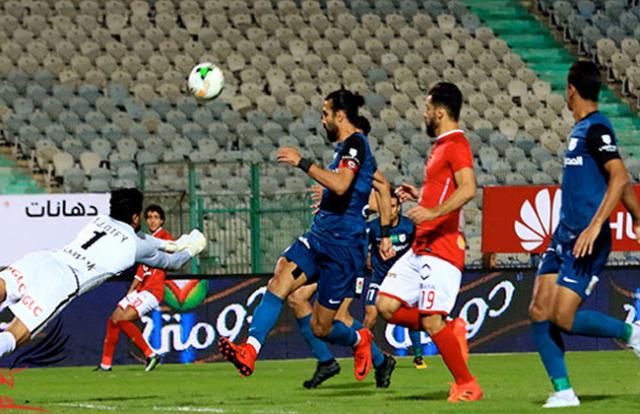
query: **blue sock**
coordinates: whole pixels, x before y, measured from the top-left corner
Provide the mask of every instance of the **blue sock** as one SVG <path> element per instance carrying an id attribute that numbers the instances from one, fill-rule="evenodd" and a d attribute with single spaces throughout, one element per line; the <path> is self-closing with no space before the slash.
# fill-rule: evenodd
<path id="1" fill-rule="evenodd" d="M 334 358 L 326 343 L 314 335 L 310 326 L 311 314 L 310 314 L 301 318 L 297 319 L 298 326 L 303 337 L 310 348 L 314 357 L 321 363 L 333 360 Z"/>
<path id="2" fill-rule="evenodd" d="M 559 391 L 570 388 L 566 366 L 564 358 L 564 346 L 559 328 L 548 321 L 541 322 L 532 322 L 532 328 L 534 341 L 541 358 L 544 366 L 554 386 L 554 390 Z"/>
<path id="3" fill-rule="evenodd" d="M 266 291 L 259 306 L 254 310 L 253 317 L 249 330 L 249 336 L 255 338 L 260 344 L 260 346 L 264 344 L 267 335 L 272 330 L 276 323 L 282 310 L 283 300 L 272 293 L 268 291 Z"/>
<path id="4" fill-rule="evenodd" d="M 377 368 L 384 363 L 385 359 L 384 355 L 374 342 L 372 340 L 371 345 L 372 361 L 374 368 Z M 362 323 L 358 320 L 354 318 L 353 320 L 352 327 L 353 329 L 358 330 L 362 329 L 363 327 Z"/>
<path id="5" fill-rule="evenodd" d="M 334 321 L 330 332 L 327 336 L 322 339 L 332 344 L 344 346 L 348 346 L 353 347 L 357 341 L 358 337 L 356 330 L 351 327 L 346 326 L 343 322 L 339 321 Z"/>
<path id="6" fill-rule="evenodd" d="M 628 340 L 626 323 L 600 312 L 591 310 L 584 310 L 576 312 L 570 333 L 589 336 L 615 338 Z"/>
<path id="7" fill-rule="evenodd" d="M 409 334 L 414 354 L 414 357 L 421 357 L 422 355 L 421 333 L 421 331 L 409 330 Z"/>

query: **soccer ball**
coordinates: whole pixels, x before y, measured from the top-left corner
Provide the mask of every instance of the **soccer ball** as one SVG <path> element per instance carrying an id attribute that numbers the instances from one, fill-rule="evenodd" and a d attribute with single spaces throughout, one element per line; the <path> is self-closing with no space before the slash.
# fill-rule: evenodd
<path id="1" fill-rule="evenodd" d="M 188 78 L 188 83 L 189 91 L 197 98 L 205 100 L 209 100 L 214 99 L 220 95 L 224 86 L 224 78 L 222 70 L 215 65 L 209 62 L 205 62 L 199 64 L 193 68 Z"/>

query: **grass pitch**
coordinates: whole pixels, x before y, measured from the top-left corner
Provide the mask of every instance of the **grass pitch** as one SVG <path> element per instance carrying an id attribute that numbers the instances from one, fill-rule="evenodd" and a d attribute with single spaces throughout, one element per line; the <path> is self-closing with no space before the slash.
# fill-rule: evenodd
<path id="1" fill-rule="evenodd" d="M 142 366 L 116 366 L 112 373 L 92 372 L 92 367 L 31 369 L 15 373 L 13 389 L 0 385 L 3 406 L 8 396 L 16 405 L 27 405 L 42 408 L 54 413 L 84 413 L 93 412 L 116 413 L 274 413 L 399 413 L 510 413 L 549 412 L 540 408 L 551 388 L 537 354 L 510 354 L 506 355 L 471 355 L 471 367 L 484 389 L 485 401 L 467 404 L 447 404 L 449 374 L 440 357 L 427 357 L 428 370 L 415 370 L 409 358 L 400 358 L 389 390 L 375 389 L 373 370 L 365 381 L 359 383 L 354 379 L 352 359 L 339 360 L 343 371 L 317 389 L 307 390 L 300 384 L 312 374 L 315 367 L 314 360 L 259 361 L 251 378 L 241 378 L 229 363 L 189 365 L 162 365 L 152 372 L 145 373 Z M 640 413 L 640 361 L 629 351 L 568 353 L 567 362 L 573 385 L 582 401 L 582 406 L 570 412 L 607 414 Z"/>

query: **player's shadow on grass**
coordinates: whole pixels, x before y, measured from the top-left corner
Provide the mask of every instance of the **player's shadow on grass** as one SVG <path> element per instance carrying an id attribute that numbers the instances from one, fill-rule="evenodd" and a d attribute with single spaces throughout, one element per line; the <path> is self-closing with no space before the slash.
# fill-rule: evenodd
<path id="1" fill-rule="evenodd" d="M 449 395 L 447 391 L 435 391 L 437 392 L 422 393 L 417 395 L 413 395 L 395 396 L 390 398 L 391 400 L 410 401 L 443 401 L 447 399 Z"/>
<path id="2" fill-rule="evenodd" d="M 151 395 L 125 396 L 120 395 L 108 396 L 103 396 L 95 398 L 83 398 L 81 401 L 85 403 L 106 402 L 133 401 L 138 400 L 156 400 L 162 395 L 155 394 Z M 54 402 L 56 403 L 76 403 L 79 401 L 76 399 L 68 399 L 66 400 L 60 400 Z"/>
<path id="3" fill-rule="evenodd" d="M 339 383 L 323 384 L 315 390 L 329 390 L 334 389 L 345 390 L 345 389 L 349 390 L 367 388 L 376 387 L 372 384 L 367 382 L 354 382 L 350 383 Z M 309 390 L 310 393 L 313 390 Z"/>
<path id="4" fill-rule="evenodd" d="M 592 394 L 582 395 L 582 393 L 579 397 L 581 404 L 587 403 L 598 402 L 613 399 L 619 399 L 623 396 L 618 395 L 600 394 L 596 395 Z M 547 400 L 536 400 L 535 405 L 543 405 Z"/>

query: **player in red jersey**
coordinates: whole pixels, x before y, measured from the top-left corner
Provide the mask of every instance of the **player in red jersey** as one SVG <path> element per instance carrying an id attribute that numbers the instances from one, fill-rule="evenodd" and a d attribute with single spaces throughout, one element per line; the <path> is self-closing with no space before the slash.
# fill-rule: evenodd
<path id="1" fill-rule="evenodd" d="M 146 358 L 145 371 L 152 371 L 160 361 L 160 356 L 154 353 L 138 328 L 133 322 L 158 306 L 164 295 L 164 283 L 166 274 L 165 270 L 149 267 L 145 265 L 139 265 L 134 280 L 127 294 L 118 304 L 115 310 L 107 322 L 107 330 L 105 338 L 101 363 L 95 370 L 102 371 L 111 371 L 112 359 L 121 331 L 125 333 L 144 354 Z M 165 212 L 159 205 L 151 204 L 145 209 L 145 218 L 149 231 L 154 237 L 166 240 L 173 240 L 172 235 L 162 228 L 165 221 Z"/>
<path id="2" fill-rule="evenodd" d="M 455 381 L 452 385 L 448 402 L 481 400 L 482 391 L 475 377 L 471 375 L 466 362 L 464 346 L 456 337 L 459 327 L 456 321 L 447 322 L 446 318 L 454 306 L 461 282 L 461 272 L 464 266 L 465 241 L 461 229 L 461 207 L 476 195 L 476 185 L 471 150 L 462 130 L 457 126 L 462 102 L 462 94 L 454 84 L 442 82 L 432 87 L 428 94 L 424 116 L 428 134 L 434 138 L 431 153 L 426 163 L 424 182 L 421 191 L 409 184 L 404 184 L 396 190 L 402 201 L 411 200 L 417 201 L 419 205 L 407 211 L 407 216 L 416 224 L 416 233 L 413 245 L 390 269 L 380 287 L 376 305 L 381 316 L 388 321 L 417 330 L 426 330 L 438 348 Z"/>

